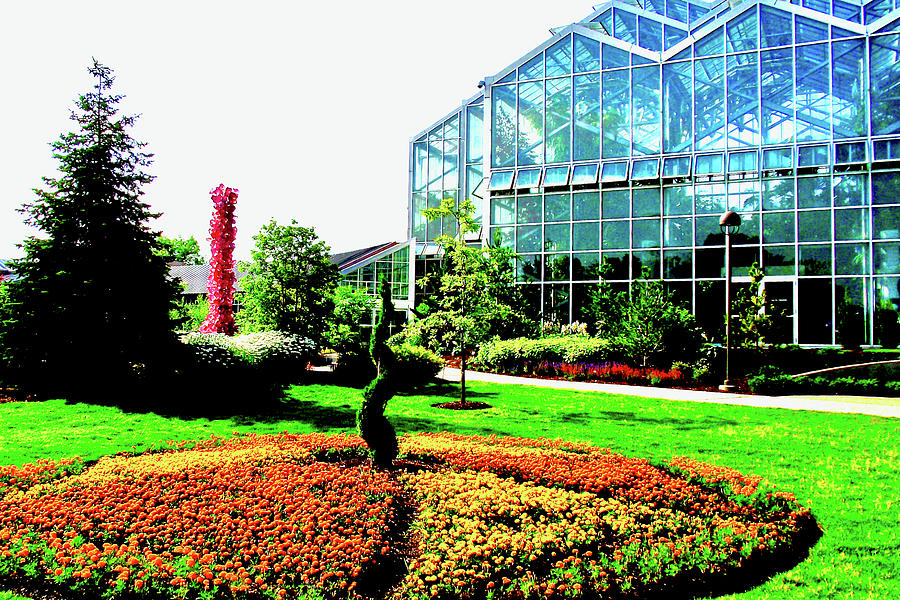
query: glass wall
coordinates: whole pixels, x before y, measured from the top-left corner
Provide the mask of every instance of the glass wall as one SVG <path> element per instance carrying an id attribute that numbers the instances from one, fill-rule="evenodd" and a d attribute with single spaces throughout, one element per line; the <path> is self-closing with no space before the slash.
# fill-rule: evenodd
<path id="1" fill-rule="evenodd" d="M 369 295 L 377 296 L 377 288 L 382 278 L 386 276 L 391 287 L 392 299 L 396 301 L 405 301 L 409 299 L 410 270 L 410 251 L 409 246 L 403 246 L 397 250 L 361 266 L 343 275 L 339 285 L 345 285 L 366 291 Z"/>
<path id="2" fill-rule="evenodd" d="M 668 0 L 652 0 L 631 8 L 599 6 L 589 19 L 561 30 L 559 36 L 488 82 L 484 112 L 484 173 L 496 184 L 487 191 L 484 239 L 496 239 L 519 254 L 516 281 L 549 317 L 585 320 L 589 297 L 605 261 L 611 280 L 621 287 L 642 276 L 662 277 L 677 296 L 713 325 L 723 318 L 724 238 L 717 221 L 724 210 L 736 210 L 743 219 L 734 247 L 734 275 L 744 281 L 753 262 L 764 268 L 768 290 L 788 309 L 781 337 L 804 344 L 893 344 L 900 340 L 900 36 L 900 9 L 891 2 L 793 2 L 797 6 L 834 16 L 818 20 L 792 5 L 771 6 L 748 2 L 735 6 Z M 866 33 L 865 24 L 888 23 Z"/>

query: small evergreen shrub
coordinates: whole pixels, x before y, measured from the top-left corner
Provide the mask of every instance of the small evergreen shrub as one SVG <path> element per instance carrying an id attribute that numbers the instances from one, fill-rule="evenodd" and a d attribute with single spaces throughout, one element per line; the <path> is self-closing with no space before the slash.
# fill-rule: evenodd
<path id="1" fill-rule="evenodd" d="M 423 347 L 407 344 L 391 347 L 394 353 L 396 369 L 398 374 L 396 378 L 398 386 L 406 389 L 425 384 L 433 380 L 444 366 L 442 358 L 435 353 Z"/>

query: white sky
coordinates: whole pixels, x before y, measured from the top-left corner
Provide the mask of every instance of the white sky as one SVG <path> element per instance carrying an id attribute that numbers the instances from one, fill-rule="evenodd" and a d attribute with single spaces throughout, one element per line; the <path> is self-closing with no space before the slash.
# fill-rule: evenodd
<path id="1" fill-rule="evenodd" d="M 48 143 L 75 126 L 67 117 L 76 97 L 94 84 L 86 71 L 93 55 L 116 72 L 115 92 L 126 95 L 119 114 L 142 114 L 131 134 L 155 154 L 154 182 L 145 188 L 145 200 L 162 216 L 152 226 L 167 235 L 196 236 L 205 254 L 212 207 L 208 192 L 220 183 L 241 189 L 237 207 L 237 258 L 249 258 L 253 236 L 270 218 L 312 227 L 335 252 L 406 238 L 408 140 L 476 92 L 478 80 L 495 73 L 550 37 L 548 29 L 584 18 L 593 9 L 590 0 L 455 0 L 447 3 L 424 0 L 356 1 L 228 1 L 33 0 L 7 4 L 0 27 L 0 50 L 4 88 L 0 103 L 4 123 L 0 131 L 0 258 L 21 255 L 15 245 L 32 233 L 15 209 L 34 198 L 31 189 L 42 185 L 41 177 L 57 173 Z"/>

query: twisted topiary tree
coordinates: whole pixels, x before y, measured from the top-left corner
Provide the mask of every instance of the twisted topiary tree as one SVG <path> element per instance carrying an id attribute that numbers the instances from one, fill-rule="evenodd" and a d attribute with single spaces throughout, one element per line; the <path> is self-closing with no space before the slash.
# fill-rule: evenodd
<path id="1" fill-rule="evenodd" d="M 366 443 L 372 455 L 374 464 L 381 467 L 390 467 L 399 452 L 395 431 L 393 427 L 384 415 L 387 402 L 395 393 L 396 389 L 391 371 L 395 363 L 394 353 L 386 342 L 389 336 L 389 319 L 393 309 L 389 284 L 384 277 L 379 286 L 381 306 L 370 342 L 370 354 L 377 367 L 375 379 L 364 389 L 362 402 L 356 416 L 359 434 Z"/>

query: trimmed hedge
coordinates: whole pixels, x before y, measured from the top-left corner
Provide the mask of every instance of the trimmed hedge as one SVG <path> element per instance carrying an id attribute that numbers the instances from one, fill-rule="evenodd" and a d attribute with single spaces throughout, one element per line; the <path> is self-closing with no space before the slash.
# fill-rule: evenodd
<path id="1" fill-rule="evenodd" d="M 425 347 L 408 344 L 403 344 L 399 346 L 392 346 L 396 362 L 395 380 L 403 389 L 415 387 L 431 382 L 444 366 L 443 359 L 435 353 Z"/>
<path id="2" fill-rule="evenodd" d="M 482 345 L 474 360 L 476 366 L 497 372 L 512 374 L 529 373 L 542 363 L 600 363 L 619 358 L 621 350 L 612 346 L 608 340 L 584 336 L 567 335 L 548 337 L 539 339 L 521 338 L 493 341 Z"/>
<path id="3" fill-rule="evenodd" d="M 892 396 L 900 396 L 900 381 L 886 381 L 875 378 L 856 378 L 852 376 L 829 377 L 821 375 L 808 377 L 794 378 L 776 368 L 767 368 L 748 379 L 748 388 L 755 393 L 770 395 L 829 394 Z"/>

